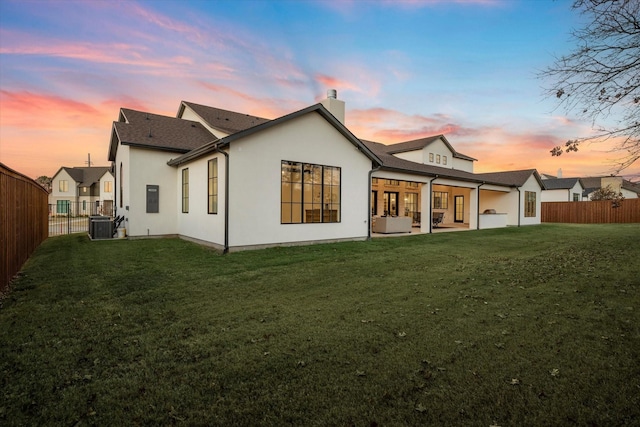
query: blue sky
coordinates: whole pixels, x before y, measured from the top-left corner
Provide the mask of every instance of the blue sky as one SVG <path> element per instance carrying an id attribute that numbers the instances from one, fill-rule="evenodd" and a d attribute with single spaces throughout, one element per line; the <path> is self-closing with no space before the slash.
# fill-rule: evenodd
<path id="1" fill-rule="evenodd" d="M 52 175 L 62 166 L 83 166 L 89 152 L 96 165 L 105 165 L 112 121 L 117 120 L 120 106 L 174 116 L 182 100 L 273 118 L 303 108 L 324 98 L 328 89 L 338 89 L 338 97 L 346 102 L 346 124 L 356 136 L 388 144 L 443 133 L 457 150 L 478 159 L 477 172 L 534 168 L 543 173 L 554 173 L 562 167 L 564 176 L 584 176 L 610 173 L 613 155 L 605 145 L 592 145 L 570 155 L 552 158 L 548 150 L 571 138 L 588 135 L 591 125 L 555 109 L 553 99 L 545 99 L 537 72 L 552 63 L 554 56 L 570 51 L 569 31 L 581 23 L 568 0 L 370 1 L 73 1 L 26 1 L 0 0 L 0 161 L 29 176 Z"/>

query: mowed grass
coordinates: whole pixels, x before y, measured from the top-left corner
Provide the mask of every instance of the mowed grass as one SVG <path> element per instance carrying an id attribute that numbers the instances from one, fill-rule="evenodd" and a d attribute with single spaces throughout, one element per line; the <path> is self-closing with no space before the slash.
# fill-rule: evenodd
<path id="1" fill-rule="evenodd" d="M 271 249 L 221 255 L 199 245 L 175 239 L 90 242 L 84 234 L 49 239 L 36 251 L 0 308 L 0 425 L 242 425 L 366 426 L 435 425 L 504 426 L 581 425 L 640 425 L 640 225 L 624 225 L 553 225 L 379 239 L 371 241 Z"/>

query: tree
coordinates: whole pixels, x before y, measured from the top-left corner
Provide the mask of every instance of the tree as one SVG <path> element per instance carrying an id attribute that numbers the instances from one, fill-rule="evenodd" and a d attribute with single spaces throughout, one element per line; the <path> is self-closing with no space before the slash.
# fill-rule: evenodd
<path id="1" fill-rule="evenodd" d="M 51 177 L 44 176 L 40 176 L 34 180 L 48 191 L 51 191 L 52 179 Z"/>
<path id="2" fill-rule="evenodd" d="M 572 8 L 579 11 L 587 20 L 585 27 L 571 31 L 572 38 L 576 43 L 575 49 L 569 54 L 555 58 L 554 64 L 541 72 L 539 77 L 549 78 L 555 83 L 547 90 L 549 96 L 556 97 L 560 106 L 568 113 L 576 111 L 578 116 L 588 119 L 596 132 L 594 136 L 583 136 L 566 142 L 564 147 L 558 146 L 551 150 L 551 155 L 558 156 L 565 152 L 577 151 L 582 143 L 614 140 L 614 151 L 622 153 L 615 165 L 616 173 L 630 166 L 640 159 L 640 0 L 574 0 Z"/>
<path id="3" fill-rule="evenodd" d="M 594 201 L 605 200 L 612 200 L 612 207 L 616 208 L 619 207 L 624 199 L 624 197 L 621 192 L 617 192 L 609 185 L 605 186 L 607 187 L 602 187 L 593 192 L 590 197 L 590 200 Z"/>

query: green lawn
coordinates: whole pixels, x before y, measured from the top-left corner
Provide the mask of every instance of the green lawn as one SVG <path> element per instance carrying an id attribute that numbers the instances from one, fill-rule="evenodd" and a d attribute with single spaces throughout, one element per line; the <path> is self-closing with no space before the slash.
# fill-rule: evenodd
<path id="1" fill-rule="evenodd" d="M 462 425 L 477 426 L 640 425 L 640 225 L 552 225 L 378 239 L 372 241 L 271 249 L 221 255 L 209 249 L 178 239 L 90 241 L 83 235 L 50 238 L 36 251 L 0 308 L 0 425 L 272 425 L 337 426 Z"/>

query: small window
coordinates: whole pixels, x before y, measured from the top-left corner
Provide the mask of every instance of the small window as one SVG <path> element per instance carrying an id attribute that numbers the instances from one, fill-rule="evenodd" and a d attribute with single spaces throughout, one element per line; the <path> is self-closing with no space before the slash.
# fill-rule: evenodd
<path id="1" fill-rule="evenodd" d="M 443 156 L 442 159 L 443 165 L 447 165 L 447 156 Z"/>
<path id="2" fill-rule="evenodd" d="M 535 217 L 536 215 L 536 194 L 535 192 L 525 191 L 525 217 Z"/>
<path id="3" fill-rule="evenodd" d="M 392 180 L 389 179 L 385 180 L 385 185 L 392 186 L 398 186 L 400 184 L 399 180 Z"/>
<path id="4" fill-rule="evenodd" d="M 87 192 L 87 187 L 82 187 L 82 192 L 85 193 Z"/>
<path id="5" fill-rule="evenodd" d="M 580 194 L 578 193 L 573 193 L 573 201 L 580 201 Z"/>
<path id="6" fill-rule="evenodd" d="M 436 163 L 439 164 L 441 163 L 441 157 L 438 153 L 436 156 Z"/>
<path id="7" fill-rule="evenodd" d="M 67 192 L 68 190 L 68 181 L 66 180 L 60 180 L 59 183 L 59 191 L 62 192 Z"/>
<path id="8" fill-rule="evenodd" d="M 434 161 L 434 155 L 433 153 L 429 153 L 429 162 L 433 163 Z"/>
<path id="9" fill-rule="evenodd" d="M 112 192 L 112 182 L 110 181 L 105 181 L 104 184 L 104 192 Z"/>
<path id="10" fill-rule="evenodd" d="M 182 170 L 182 213 L 189 213 L 189 170 L 190 169 L 186 168 Z"/>
<path id="11" fill-rule="evenodd" d="M 378 178 L 372 178 L 372 184 L 378 184 Z"/>
<path id="12" fill-rule="evenodd" d="M 416 182 L 410 182 L 410 181 L 406 183 L 406 187 L 409 188 L 418 188 L 419 186 L 420 185 Z"/>

